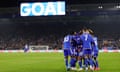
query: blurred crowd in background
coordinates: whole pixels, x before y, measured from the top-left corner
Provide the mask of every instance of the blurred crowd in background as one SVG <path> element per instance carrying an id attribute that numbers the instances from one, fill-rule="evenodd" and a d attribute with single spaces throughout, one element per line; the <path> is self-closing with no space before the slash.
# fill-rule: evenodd
<path id="1" fill-rule="evenodd" d="M 63 38 L 67 33 L 72 32 L 73 28 L 69 28 L 67 27 L 68 29 L 64 28 L 66 29 L 62 28 L 64 27 L 64 25 L 60 27 L 61 26 L 54 25 L 52 28 L 51 25 L 44 25 L 46 26 L 38 25 L 21 25 L 16 26 L 12 25 L 14 26 L 9 27 L 9 30 L 5 25 L 2 30 L 2 26 L 0 29 L 0 50 L 17 50 L 24 49 L 25 44 L 34 45 L 48 45 L 50 49 L 62 49 L 62 44 Z M 118 35 L 116 34 L 117 35 L 114 34 L 109 35 L 106 33 L 102 34 L 95 34 L 98 38 L 98 42 L 100 50 L 101 49 L 120 49 L 120 42 L 119 33 Z M 80 30 L 78 29 L 77 29 L 75 30 Z M 60 29 L 62 30 L 59 30 Z"/>

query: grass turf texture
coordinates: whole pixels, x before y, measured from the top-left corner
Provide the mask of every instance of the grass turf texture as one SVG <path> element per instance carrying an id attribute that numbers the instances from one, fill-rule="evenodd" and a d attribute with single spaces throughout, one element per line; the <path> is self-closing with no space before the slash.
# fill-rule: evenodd
<path id="1" fill-rule="evenodd" d="M 66 72 L 64 61 L 63 54 L 61 53 L 0 53 L 0 72 Z M 120 72 L 120 53 L 100 53 L 99 56 L 99 61 L 101 70 L 99 71 L 93 71 L 96 72 Z M 72 72 L 76 72 L 74 71 L 69 71 Z"/>

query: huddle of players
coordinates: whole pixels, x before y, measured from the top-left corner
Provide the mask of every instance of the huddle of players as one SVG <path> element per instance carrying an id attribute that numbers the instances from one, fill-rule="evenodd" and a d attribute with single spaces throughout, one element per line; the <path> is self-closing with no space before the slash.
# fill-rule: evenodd
<path id="1" fill-rule="evenodd" d="M 95 37 L 91 34 L 94 33 L 89 29 L 83 29 L 80 33 L 76 33 L 76 31 L 73 35 L 69 35 L 69 34 L 64 37 L 63 48 L 64 52 L 65 66 L 66 64 L 67 71 L 72 70 L 76 70 L 76 62 L 78 62 L 79 67 L 79 71 L 83 70 L 84 67 L 86 71 L 87 70 L 89 69 L 92 70 L 98 70 L 100 69 L 98 65 L 97 56 L 98 58 L 98 52 L 99 52 L 98 50 L 97 37 Z M 69 58 L 68 58 L 70 55 L 70 61 L 68 60 Z"/>

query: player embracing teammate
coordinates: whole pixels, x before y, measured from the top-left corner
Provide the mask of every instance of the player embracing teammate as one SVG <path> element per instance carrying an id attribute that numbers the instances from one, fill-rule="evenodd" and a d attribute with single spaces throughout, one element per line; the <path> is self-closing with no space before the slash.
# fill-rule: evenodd
<path id="1" fill-rule="evenodd" d="M 88 29 L 84 29 L 80 32 L 82 33 L 76 33 L 76 32 L 72 35 L 70 35 L 69 42 L 69 49 L 67 46 L 65 41 L 66 39 L 64 38 L 63 46 L 64 50 L 65 62 L 67 70 L 77 70 L 76 66 L 76 62 L 78 62 L 79 68 L 78 70 L 80 71 L 84 69 L 86 70 L 90 69 L 91 70 L 99 70 L 98 61 L 97 62 L 98 52 L 99 52 L 98 49 L 97 38 L 92 35 L 92 31 Z M 68 51 L 68 52 L 65 52 L 66 49 L 64 48 L 67 47 Z M 68 56 L 70 56 L 70 61 L 68 60 Z M 66 53 L 67 53 L 67 57 L 66 58 Z"/>

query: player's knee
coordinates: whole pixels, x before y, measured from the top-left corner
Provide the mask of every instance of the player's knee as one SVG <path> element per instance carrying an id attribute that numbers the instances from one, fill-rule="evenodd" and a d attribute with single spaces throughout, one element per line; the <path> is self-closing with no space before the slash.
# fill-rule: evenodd
<path id="1" fill-rule="evenodd" d="M 83 57 L 86 59 L 89 57 L 87 56 Z"/>
<path id="2" fill-rule="evenodd" d="M 78 60 L 82 60 L 82 57 L 78 57 Z"/>

